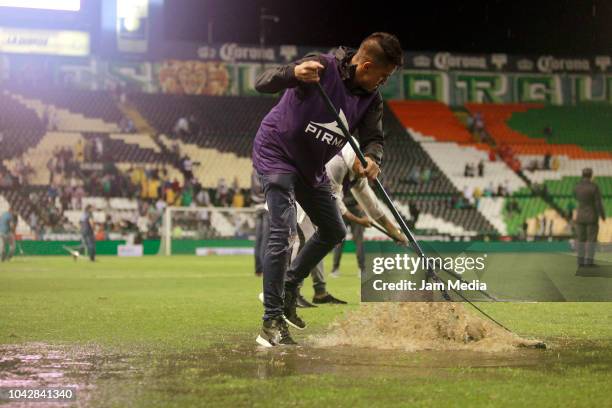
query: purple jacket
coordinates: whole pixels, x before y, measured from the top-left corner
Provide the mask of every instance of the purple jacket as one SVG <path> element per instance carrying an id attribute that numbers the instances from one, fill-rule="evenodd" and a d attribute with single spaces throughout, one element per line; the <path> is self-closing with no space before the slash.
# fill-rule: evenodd
<path id="1" fill-rule="evenodd" d="M 263 119 L 254 141 L 253 152 L 253 165 L 260 174 L 295 173 L 307 184 L 314 186 L 327 181 L 325 173 L 325 164 L 340 151 L 347 141 L 314 85 L 301 83 L 295 79 L 293 69 L 297 63 L 294 63 L 267 71 L 258 78 L 257 89 L 264 92 L 277 92 L 283 89 L 287 89 L 279 102 Z M 347 127 L 352 134 L 358 131 L 362 148 L 368 155 L 380 162 L 382 155 L 383 136 L 382 131 L 382 98 L 378 92 L 368 93 L 353 85 L 352 78 L 354 71 L 348 64 L 353 54 L 341 48 L 335 55 L 324 54 L 305 59 L 317 59 L 325 68 L 321 74 L 320 81 Z"/>

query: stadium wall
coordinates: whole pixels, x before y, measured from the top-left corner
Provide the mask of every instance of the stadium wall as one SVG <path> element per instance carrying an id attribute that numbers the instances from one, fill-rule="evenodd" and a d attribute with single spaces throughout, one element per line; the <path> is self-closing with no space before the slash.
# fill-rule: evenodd
<path id="1" fill-rule="evenodd" d="M 486 242 L 480 241 L 464 242 L 460 241 L 446 242 L 434 242 L 422 242 L 425 251 L 429 253 L 488 253 L 511 252 L 571 252 L 570 242 L 566 241 L 540 242 Z M 176 255 L 194 255 L 197 248 L 205 247 L 210 248 L 252 248 L 254 245 L 253 241 L 247 240 L 174 240 L 172 246 L 172 253 Z M 70 255 L 63 247 L 75 247 L 79 245 L 80 241 L 18 241 L 19 248 L 17 255 L 33 256 Z M 364 245 L 367 253 L 398 253 L 397 245 L 384 241 L 367 241 Z M 127 244 L 122 239 L 113 241 L 96 241 L 96 248 L 97 255 L 117 255 L 117 246 Z M 144 240 L 143 245 L 143 255 L 159 255 L 160 240 Z M 355 246 L 353 241 L 347 241 L 344 247 L 344 253 L 355 253 Z"/>
<path id="2" fill-rule="evenodd" d="M 209 60 L 204 52 L 202 59 L 166 59 L 152 62 L 146 61 L 107 60 L 98 57 L 80 58 L 67 58 L 0 54 L 0 81 L 3 85 L 60 86 L 92 90 L 109 89 L 115 84 L 123 84 L 127 90 L 137 92 L 203 95 L 257 95 L 254 85 L 257 75 L 265 68 L 278 63 L 275 59 L 265 64 L 258 62 L 227 61 L 228 57 Z M 443 102 L 452 106 L 471 102 L 526 103 L 545 103 L 559 105 L 593 101 L 612 103 L 612 73 L 607 66 L 603 69 L 593 69 L 594 63 L 586 65 L 584 70 L 571 70 L 559 72 L 549 68 L 527 72 L 513 71 L 503 71 L 504 67 L 472 64 L 458 70 L 448 64 L 419 64 L 411 63 L 389 80 L 382 92 L 386 99 L 430 100 Z"/>

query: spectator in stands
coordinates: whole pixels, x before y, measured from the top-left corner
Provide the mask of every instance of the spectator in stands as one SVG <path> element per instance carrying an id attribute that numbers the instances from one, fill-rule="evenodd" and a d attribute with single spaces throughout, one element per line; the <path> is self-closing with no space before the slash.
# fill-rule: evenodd
<path id="1" fill-rule="evenodd" d="M 495 192 L 494 187 L 492 182 L 489 182 L 488 186 L 486 187 L 485 188 L 483 194 L 486 197 L 491 197 L 495 195 Z"/>
<path id="2" fill-rule="evenodd" d="M 193 163 L 191 159 L 186 155 L 184 155 L 181 159 L 181 170 L 183 174 L 184 180 L 184 184 L 191 181 L 193 178 L 193 173 L 192 171 L 193 167 Z"/>
<path id="3" fill-rule="evenodd" d="M 551 138 L 553 135 L 553 129 L 551 124 L 548 124 L 544 127 L 543 132 L 544 136 L 548 138 Z"/>
<path id="4" fill-rule="evenodd" d="M 467 177 L 474 177 L 475 175 L 475 167 L 473 163 L 468 163 L 465 165 L 464 172 L 464 176 Z"/>
<path id="5" fill-rule="evenodd" d="M 64 188 L 61 188 L 60 203 L 62 213 L 69 209 L 70 207 L 72 196 L 72 188 L 69 186 L 64 186 Z"/>
<path id="6" fill-rule="evenodd" d="M 421 171 L 420 166 L 413 166 L 407 181 L 410 184 L 418 185 L 420 181 L 420 177 Z"/>
<path id="7" fill-rule="evenodd" d="M 550 218 L 548 224 L 547 231 L 547 235 L 550 239 L 553 236 L 554 232 L 554 219 L 552 218 Z"/>
<path id="8" fill-rule="evenodd" d="M 103 141 L 101 137 L 96 137 L 94 140 L 94 157 L 93 159 L 98 161 L 102 161 L 104 156 L 104 145 Z"/>
<path id="9" fill-rule="evenodd" d="M 484 177 L 484 164 L 483 160 L 480 160 L 477 167 L 478 171 L 478 177 Z"/>
<path id="10" fill-rule="evenodd" d="M 181 188 L 180 184 L 176 178 L 174 178 L 172 183 L 171 186 L 171 187 L 175 193 L 176 194 L 178 194 L 180 192 Z"/>
<path id="11" fill-rule="evenodd" d="M 191 183 L 186 183 L 183 188 L 182 190 L 181 197 L 181 206 L 187 207 L 191 207 L 193 204 L 193 187 Z"/>
<path id="12" fill-rule="evenodd" d="M 102 195 L 108 200 L 110 199 L 111 195 L 111 175 L 107 174 L 106 174 L 102 177 L 101 181 L 102 185 Z"/>
<path id="13" fill-rule="evenodd" d="M 470 205 L 474 204 L 474 190 L 469 186 L 465 186 L 463 190 L 463 196 L 467 203 L 471 204 Z"/>
<path id="14" fill-rule="evenodd" d="M 241 208 L 245 206 L 245 200 L 244 195 L 241 190 L 239 190 L 234 193 L 232 200 L 231 206 L 235 208 Z"/>
<path id="15" fill-rule="evenodd" d="M 574 194 L 578 202 L 578 209 L 576 217 L 575 224 L 577 239 L 578 267 L 590 267 L 595 266 L 594 261 L 594 257 L 597 244 L 597 238 L 599 230 L 599 219 L 605 222 L 606 218 L 603 204 L 599 187 L 592 181 L 593 171 L 589 167 L 582 170 L 582 178 L 575 187 Z"/>
<path id="16" fill-rule="evenodd" d="M 537 217 L 537 230 L 536 235 L 540 237 L 543 237 L 545 233 L 546 229 L 546 219 L 544 215 L 542 215 Z"/>
<path id="17" fill-rule="evenodd" d="M 478 207 L 479 203 L 480 200 L 483 195 L 483 193 L 479 186 L 475 187 L 473 191 L 474 203 L 475 206 Z"/>
<path id="18" fill-rule="evenodd" d="M 467 117 L 466 122 L 467 127 L 470 132 L 470 133 L 474 133 L 475 121 L 475 119 L 473 115 L 469 114 Z"/>
<path id="19" fill-rule="evenodd" d="M 475 115 L 474 120 L 474 132 L 478 135 L 480 139 L 484 139 L 484 135 L 485 123 L 481 113 L 477 112 Z"/>
<path id="20" fill-rule="evenodd" d="M 507 201 L 506 208 L 506 210 L 509 216 L 511 217 L 518 213 L 520 213 L 520 207 L 517 200 L 515 199 Z"/>
<path id="21" fill-rule="evenodd" d="M 189 123 L 188 119 L 184 117 L 180 117 L 177 121 L 173 129 L 175 136 L 180 137 L 184 137 L 190 134 Z"/>
<path id="22" fill-rule="evenodd" d="M 509 165 L 511 169 L 515 172 L 517 172 L 521 170 L 521 163 L 519 159 L 515 158 L 514 158 L 510 161 Z"/>
<path id="23" fill-rule="evenodd" d="M 77 162 L 82 163 L 85 161 L 85 148 L 84 144 L 83 139 L 79 138 L 76 144 L 75 149 L 75 155 Z"/>
<path id="24" fill-rule="evenodd" d="M 105 218 L 105 220 L 103 224 L 103 231 L 104 235 L 103 239 L 106 240 L 110 240 L 110 234 L 112 233 L 114 226 L 113 228 L 112 216 L 108 213 Z"/>
<path id="25" fill-rule="evenodd" d="M 466 208 L 466 205 L 464 197 L 460 194 L 456 196 L 453 196 L 453 199 L 451 200 L 452 208 L 457 209 L 462 209 Z"/>
<path id="26" fill-rule="evenodd" d="M 126 133 L 130 133 L 132 134 L 137 132 L 137 129 L 132 119 L 130 118 L 125 118 L 125 124 L 124 122 L 123 132 Z"/>
<path id="27" fill-rule="evenodd" d="M 10 173 L 8 172 L 4 172 L 0 171 L 0 187 L 5 188 L 12 188 L 13 186 L 13 179 Z"/>
<path id="28" fill-rule="evenodd" d="M 159 178 L 155 175 L 154 175 L 148 180 L 147 187 L 147 198 L 151 203 L 155 203 L 159 197 L 159 193 L 161 184 Z"/>
<path id="29" fill-rule="evenodd" d="M 494 150 L 492 149 L 490 149 L 488 157 L 490 162 L 495 162 L 496 160 L 496 154 Z"/>
<path id="30" fill-rule="evenodd" d="M 428 183 L 431 179 L 432 173 L 430 168 L 428 167 L 424 167 L 421 173 L 421 174 L 420 178 L 422 183 Z"/>
<path id="31" fill-rule="evenodd" d="M 171 151 L 173 155 L 179 156 L 180 154 L 180 148 L 178 143 L 177 142 L 173 142 L 171 146 Z"/>
<path id="32" fill-rule="evenodd" d="M 554 171 L 558 171 L 558 170 L 560 166 L 560 162 L 558 157 L 556 156 L 555 155 L 552 159 L 551 164 L 551 169 Z"/>
<path id="33" fill-rule="evenodd" d="M 200 188 L 196 196 L 196 202 L 198 206 L 210 206 L 211 204 L 210 194 L 209 194 L 208 190 L 204 188 Z"/>
<path id="34" fill-rule="evenodd" d="M 216 198 L 217 198 L 217 204 L 215 205 L 222 206 L 227 206 L 227 198 L 229 191 L 225 178 L 221 177 L 218 182 Z"/>
<path id="35" fill-rule="evenodd" d="M 73 208 L 73 209 L 77 210 L 81 210 L 82 208 L 82 201 L 85 195 L 85 192 L 83 187 L 81 183 L 75 189 L 72 196 L 74 201 Z"/>
<path id="36" fill-rule="evenodd" d="M 552 157 L 550 152 L 546 152 L 544 159 L 543 166 L 544 170 L 550 170 L 551 168 L 551 164 L 550 166 L 551 161 L 551 157 Z"/>
<path id="37" fill-rule="evenodd" d="M 167 206 L 174 206 L 176 201 L 176 195 L 175 191 L 172 187 L 172 185 L 169 185 L 165 190 L 165 198 Z"/>
<path id="38" fill-rule="evenodd" d="M 538 168 L 538 162 L 536 159 L 532 159 L 530 162 L 528 167 L 526 168 L 531 172 L 535 172 Z"/>

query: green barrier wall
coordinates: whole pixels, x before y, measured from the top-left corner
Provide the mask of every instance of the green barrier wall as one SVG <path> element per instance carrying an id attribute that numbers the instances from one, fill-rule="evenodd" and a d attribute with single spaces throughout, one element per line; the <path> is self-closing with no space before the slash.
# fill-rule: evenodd
<path id="1" fill-rule="evenodd" d="M 430 242 L 423 241 L 421 244 L 425 252 L 523 252 L 567 252 L 571 249 L 568 241 L 538 242 L 484 242 L 480 241 L 466 242 L 442 242 L 438 241 Z M 172 254 L 193 255 L 197 247 L 228 247 L 232 248 L 253 247 L 253 241 L 247 240 L 173 240 L 172 245 Z M 18 256 L 23 251 L 24 255 L 68 255 L 63 246 L 75 247 L 79 245 L 79 241 L 18 241 Z M 400 248 L 391 242 L 369 241 L 365 243 L 366 252 L 381 252 L 386 253 L 399 252 Z M 96 241 L 96 250 L 98 255 L 117 255 L 117 245 L 125 244 L 125 241 Z M 160 240 L 144 240 L 144 255 L 155 255 L 159 254 Z M 355 246 L 353 241 L 347 241 L 344 246 L 344 253 L 355 253 Z"/>

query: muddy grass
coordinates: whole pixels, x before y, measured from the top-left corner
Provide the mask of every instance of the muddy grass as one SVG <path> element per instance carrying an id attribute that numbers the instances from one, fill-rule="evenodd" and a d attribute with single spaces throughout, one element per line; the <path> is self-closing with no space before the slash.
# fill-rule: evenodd
<path id="1" fill-rule="evenodd" d="M 414 352 L 425 350 L 445 350 L 449 351 L 466 350 L 496 353 L 508 352 L 520 348 L 530 348 L 543 347 L 541 340 L 524 338 L 507 331 L 488 320 L 467 311 L 465 304 L 457 303 L 407 302 L 409 303 L 392 303 L 362 304 L 359 308 L 333 323 L 328 333 L 310 338 L 312 343 L 316 347 L 351 346 L 356 347 Z"/>

